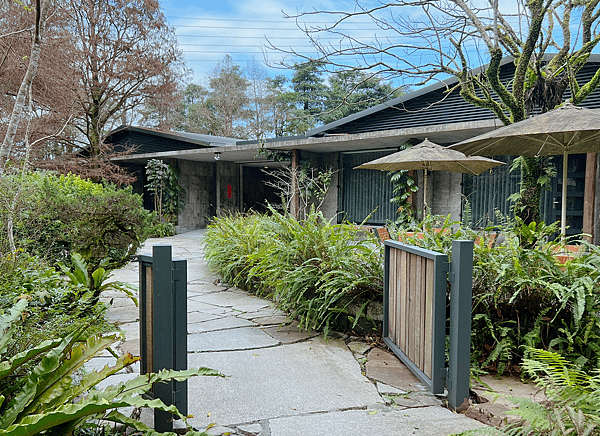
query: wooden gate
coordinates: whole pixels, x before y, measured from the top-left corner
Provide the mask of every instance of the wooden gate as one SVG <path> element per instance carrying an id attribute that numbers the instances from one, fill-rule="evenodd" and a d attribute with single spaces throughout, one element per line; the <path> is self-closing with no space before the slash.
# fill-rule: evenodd
<path id="1" fill-rule="evenodd" d="M 442 394 L 444 390 L 445 366 L 445 334 L 447 274 L 448 260 L 446 255 L 397 242 L 389 239 L 385 244 L 384 318 L 383 340 L 400 359 L 434 394 Z"/>
<path id="2" fill-rule="evenodd" d="M 453 241 L 453 263 L 449 264 L 447 255 L 391 240 L 385 240 L 385 246 L 383 340 L 405 365 L 435 394 L 442 394 L 447 387 L 449 404 L 452 409 L 461 411 L 468 407 L 470 368 L 470 348 L 473 241 Z M 450 295 L 449 368 L 445 364 L 448 281 L 453 285 Z"/>

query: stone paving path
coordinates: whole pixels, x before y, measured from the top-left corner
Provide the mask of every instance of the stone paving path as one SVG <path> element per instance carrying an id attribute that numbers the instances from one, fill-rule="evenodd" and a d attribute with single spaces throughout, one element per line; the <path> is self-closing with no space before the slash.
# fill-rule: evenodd
<path id="1" fill-rule="evenodd" d="M 202 230 L 166 238 L 148 240 L 139 253 L 151 255 L 151 246 L 157 244 L 172 245 L 174 258 L 188 260 L 188 367 L 207 367 L 219 370 L 228 378 L 198 377 L 188 380 L 189 424 L 202 431 L 214 423 L 207 433 L 215 435 L 301 436 L 362 435 L 445 435 L 479 427 L 481 423 L 443 408 L 441 400 L 424 391 L 416 378 L 392 355 L 357 338 L 349 338 L 339 334 L 325 340 L 319 333 L 298 331 L 297 324 L 267 301 L 219 283 L 218 278 L 208 270 L 202 258 Z M 118 322 L 126 335 L 126 341 L 120 345 L 120 351 L 139 355 L 139 337 L 138 310 L 128 298 L 116 293 L 102 297 L 114 301 L 107 314 L 109 320 Z M 138 264 L 132 263 L 115 273 L 113 279 L 138 285 Z M 136 376 L 140 369 L 137 363 L 132 372 L 115 375 L 103 383 L 113 384 Z M 112 359 L 108 355 L 91 360 L 88 367 L 101 367 Z"/>

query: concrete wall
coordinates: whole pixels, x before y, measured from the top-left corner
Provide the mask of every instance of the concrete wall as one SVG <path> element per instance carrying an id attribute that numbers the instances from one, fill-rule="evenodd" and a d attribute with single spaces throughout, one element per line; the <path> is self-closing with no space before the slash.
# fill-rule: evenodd
<path id="1" fill-rule="evenodd" d="M 451 215 L 452 221 L 461 221 L 461 193 L 462 173 L 434 171 L 429 173 L 428 178 L 432 179 L 428 189 L 428 195 L 432 214 L 446 216 Z"/>
<path id="2" fill-rule="evenodd" d="M 201 162 L 178 160 L 177 164 L 180 170 L 179 183 L 185 190 L 184 200 L 185 204 L 179 214 L 178 221 L 178 231 L 183 232 L 207 227 L 208 222 L 208 218 L 214 216 L 215 212 L 214 202 L 215 200 L 215 181 L 214 164 L 211 162 Z"/>
<path id="3" fill-rule="evenodd" d="M 215 169 L 218 165 L 220 180 L 220 213 L 234 212 L 239 210 L 239 166 L 230 162 L 201 162 L 178 160 L 177 165 L 180 170 L 179 184 L 187 191 L 184 197 L 185 204 L 178 218 L 178 232 L 183 232 L 203 228 L 209 224 L 211 218 L 215 216 L 217 211 L 217 197 L 216 193 L 217 181 Z M 228 196 L 228 186 L 231 186 L 231 197 Z"/>
<path id="4" fill-rule="evenodd" d="M 340 185 L 339 182 L 339 164 L 338 153 L 325 153 L 319 155 L 320 158 L 318 162 L 319 168 L 326 169 L 332 168 L 335 172 L 332 176 L 331 184 L 321 208 L 324 216 L 328 218 L 332 218 L 336 216 L 338 212 L 338 201 Z"/>

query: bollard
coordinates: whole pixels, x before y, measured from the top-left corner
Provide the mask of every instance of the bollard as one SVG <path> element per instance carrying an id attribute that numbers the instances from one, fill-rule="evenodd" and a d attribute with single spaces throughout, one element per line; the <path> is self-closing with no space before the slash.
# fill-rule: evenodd
<path id="1" fill-rule="evenodd" d="M 172 260 L 172 246 L 153 245 L 152 256 L 139 256 L 140 298 L 140 338 L 141 374 L 157 372 L 162 369 L 183 370 L 187 369 L 187 262 L 183 260 Z M 161 399 L 166 405 L 175 405 L 183 415 L 187 415 L 187 381 L 178 382 L 173 380 L 166 383 L 155 383 L 150 394 L 155 398 Z M 173 430 L 173 415 L 159 410 L 154 410 L 154 429 L 160 432 L 169 432 Z"/>

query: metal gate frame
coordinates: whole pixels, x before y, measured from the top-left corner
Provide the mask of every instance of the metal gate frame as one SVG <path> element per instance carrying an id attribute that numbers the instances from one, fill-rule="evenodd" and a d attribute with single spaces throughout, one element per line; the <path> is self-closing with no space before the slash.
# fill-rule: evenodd
<path id="1" fill-rule="evenodd" d="M 435 394 L 443 394 L 446 371 L 445 367 L 446 307 L 447 274 L 448 268 L 448 259 L 447 255 L 424 249 L 392 240 L 387 240 L 383 243 L 385 247 L 384 258 L 384 278 L 383 339 L 386 344 L 394 353 L 419 379 L 429 389 Z M 390 297 L 390 265 L 391 247 L 408 253 L 417 255 L 433 261 L 434 267 L 433 283 L 432 320 L 431 350 L 432 358 L 431 377 L 421 370 L 391 338 L 389 333 Z"/>
<path id="2" fill-rule="evenodd" d="M 473 262 L 473 241 L 452 241 L 452 263 L 448 263 L 448 255 L 391 240 L 385 240 L 384 245 L 384 303 L 383 340 L 399 359 L 436 395 L 443 394 L 446 386 L 448 395 L 448 404 L 451 409 L 460 412 L 465 411 L 469 406 L 471 322 Z M 425 277 L 421 279 L 420 284 L 425 284 L 432 293 L 431 314 L 424 310 L 426 318 L 431 320 L 431 343 L 426 345 L 431 346 L 431 360 L 430 377 L 425 373 L 390 336 L 390 279 L 407 281 L 402 276 L 402 272 L 392 271 L 390 264 L 392 248 L 433 261 L 433 283 L 428 283 Z M 448 369 L 445 364 L 446 340 L 446 301 L 448 280 L 451 283 Z M 394 322 L 407 322 L 407 320 L 394 320 Z"/>

